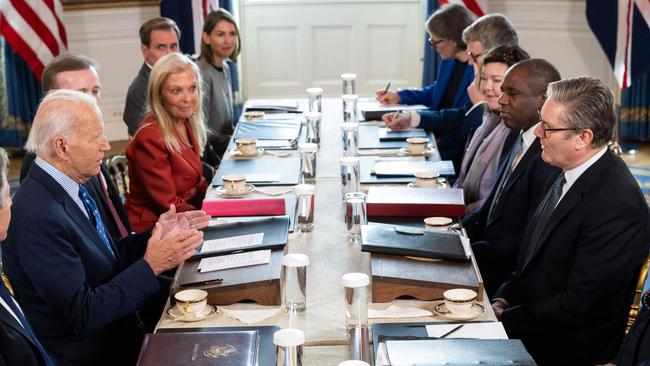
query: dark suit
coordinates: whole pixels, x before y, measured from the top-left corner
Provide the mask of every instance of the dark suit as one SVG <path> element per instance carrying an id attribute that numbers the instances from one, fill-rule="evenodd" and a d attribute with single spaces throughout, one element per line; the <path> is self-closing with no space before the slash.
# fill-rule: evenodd
<path id="1" fill-rule="evenodd" d="M 515 273 L 496 293 L 494 297 L 507 299 L 509 306 L 502 314 L 501 320 L 510 338 L 521 339 L 528 350 L 540 365 L 590 365 L 607 362 L 615 356 L 621 341 L 636 272 L 647 254 L 650 240 L 650 216 L 647 205 L 637 183 L 621 159 L 608 151 L 583 173 L 560 200 L 537 240 L 531 240 L 535 225 L 531 223 L 526 229 L 523 242 L 528 244 L 526 250 L 521 251 Z"/>
<path id="2" fill-rule="evenodd" d="M 541 146 L 537 137 L 523 156 L 506 182 L 499 200 L 495 205 L 491 217 L 489 213 L 501 180 L 506 171 L 509 153 L 501 155 L 505 158 L 500 167 L 496 185 L 480 210 L 466 217 L 463 221 L 463 225 L 472 241 L 474 253 L 482 275 L 487 293 L 490 297 L 509 276 L 515 268 L 524 230 L 542 198 L 546 182 L 550 176 L 560 170 L 547 164 L 541 159 Z M 513 131 L 506 141 L 511 140 L 518 135 L 519 131 Z"/>
<path id="3" fill-rule="evenodd" d="M 89 192 L 97 204 L 103 222 L 113 241 L 119 241 L 122 237 L 110 210 L 102 188 L 98 178 L 94 177 L 83 185 Z M 105 164 L 101 164 L 101 172 L 107 184 L 107 189 L 109 196 L 118 216 L 121 220 L 127 232 L 131 234 L 132 230 L 125 207 L 117 189 L 112 182 L 109 171 Z M 20 183 L 24 180 L 28 173 L 36 157 L 35 153 L 27 152 L 22 163 L 20 175 Z"/>
<path id="4" fill-rule="evenodd" d="M 8 235 L 3 245 L 3 265 L 26 315 L 36 334 L 50 354 L 62 365 L 76 365 L 129 364 L 136 357 L 143 333 L 135 311 L 149 297 L 160 292 L 160 283 L 148 264 L 142 259 L 148 234 L 132 235 L 114 245 L 115 258 L 106 248 L 96 230 L 82 210 L 53 178 L 35 163 L 15 195 Z"/>
<path id="5" fill-rule="evenodd" d="M 45 365 L 43 357 L 29 337 L 25 332 L 25 330 L 7 310 L 4 306 L 0 305 L 0 366 L 38 366 Z"/>
<path id="6" fill-rule="evenodd" d="M 636 320 L 623 342 L 617 358 L 614 362 L 617 366 L 650 366 L 650 309 L 644 306 L 638 315 Z"/>
<path id="7" fill-rule="evenodd" d="M 148 90 L 148 85 L 151 69 L 144 63 L 143 63 L 137 75 L 130 85 L 126 97 L 125 105 L 123 113 L 123 120 L 127 126 L 129 135 L 134 136 L 139 126 L 147 112 L 148 108 L 147 96 Z"/>

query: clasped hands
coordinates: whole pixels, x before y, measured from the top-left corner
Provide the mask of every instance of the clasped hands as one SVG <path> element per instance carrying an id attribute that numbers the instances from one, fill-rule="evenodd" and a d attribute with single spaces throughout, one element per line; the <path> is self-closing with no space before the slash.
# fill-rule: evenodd
<path id="1" fill-rule="evenodd" d="M 161 215 L 152 232 L 151 237 L 148 242 L 144 257 L 145 261 L 149 264 L 155 274 L 157 275 L 178 265 L 195 254 L 195 249 L 203 243 L 203 232 L 198 230 L 208 226 L 210 218 L 204 211 L 196 210 L 177 213 L 174 205 L 172 204 L 169 210 Z"/>

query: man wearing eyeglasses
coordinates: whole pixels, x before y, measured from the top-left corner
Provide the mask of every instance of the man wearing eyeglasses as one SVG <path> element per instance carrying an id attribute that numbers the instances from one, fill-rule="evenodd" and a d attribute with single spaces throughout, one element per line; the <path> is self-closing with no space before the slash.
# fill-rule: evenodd
<path id="1" fill-rule="evenodd" d="M 602 82 L 590 77 L 580 77 L 551 83 L 547 91 L 547 99 L 541 110 L 541 121 L 534 130 L 541 142 L 542 160 L 562 170 L 550 180 L 550 186 L 525 231 L 522 248 L 514 275 L 496 292 L 493 308 L 511 338 L 520 338 L 539 365 L 592 365 L 606 362 L 615 356 L 623 336 L 627 311 L 637 270 L 647 254 L 650 237 L 650 216 L 647 205 L 637 183 L 622 160 L 608 150 L 607 145 L 612 136 L 615 120 L 612 94 Z"/>
<path id="2" fill-rule="evenodd" d="M 502 93 L 498 100 L 501 107 L 500 116 L 506 126 L 518 134 L 517 139 L 499 167 L 496 183 L 490 194 L 480 209 L 463 220 L 463 225 L 466 229 L 471 240 L 474 254 L 482 274 L 486 291 L 490 297 L 515 269 L 525 227 L 536 209 L 543 195 L 545 185 L 549 177 L 557 170 L 543 161 L 540 155 L 541 148 L 539 139 L 533 134 L 539 119 L 539 111 L 544 102 L 547 85 L 551 82 L 560 80 L 560 74 L 552 64 L 542 59 L 528 59 L 513 65 L 506 73 L 501 87 Z"/>

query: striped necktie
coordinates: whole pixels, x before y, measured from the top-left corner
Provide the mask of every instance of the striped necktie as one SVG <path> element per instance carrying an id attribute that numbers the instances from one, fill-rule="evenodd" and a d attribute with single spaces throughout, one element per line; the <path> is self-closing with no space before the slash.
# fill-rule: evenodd
<path id="1" fill-rule="evenodd" d="M 111 254 L 115 257 L 115 254 L 110 243 L 108 236 L 97 207 L 95 202 L 89 194 L 86 188 L 82 184 L 79 187 L 79 197 L 83 203 L 86 210 L 89 216 L 91 222 L 94 226 L 97 232 L 105 246 Z"/>

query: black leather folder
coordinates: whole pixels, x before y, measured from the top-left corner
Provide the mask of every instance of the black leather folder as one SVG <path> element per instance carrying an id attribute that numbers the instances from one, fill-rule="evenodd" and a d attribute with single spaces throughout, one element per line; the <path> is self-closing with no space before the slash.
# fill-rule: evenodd
<path id="1" fill-rule="evenodd" d="M 253 245 L 234 250 L 211 251 L 203 253 L 201 251 L 203 244 L 196 249 L 196 255 L 191 258 L 202 258 L 228 254 L 232 254 L 238 252 L 280 248 L 286 244 L 288 239 L 289 221 L 289 217 L 283 216 L 279 217 L 261 218 L 257 220 L 244 221 L 222 224 L 203 229 L 204 235 L 204 240 L 210 240 L 260 233 L 264 233 L 263 239 L 261 244 Z"/>
<path id="2" fill-rule="evenodd" d="M 535 366 L 535 362 L 525 348 L 521 340 L 515 339 L 425 339 L 421 340 L 386 340 L 387 351 L 391 364 L 400 365 L 416 365 L 427 366 L 450 365 L 476 365 L 499 366 L 506 365 Z"/>
<path id="3" fill-rule="evenodd" d="M 358 128 L 358 134 L 359 138 L 358 143 L 358 149 L 398 149 L 406 146 L 406 142 L 402 140 L 403 141 L 380 141 L 379 132 L 380 126 L 372 126 L 360 125 Z"/>
<path id="4" fill-rule="evenodd" d="M 457 233 L 450 233 L 430 231 L 406 226 L 383 224 L 372 224 L 370 225 L 363 225 L 361 229 L 361 239 L 362 251 L 376 253 L 450 260 L 465 261 L 469 260 L 469 256 L 465 252 L 460 237 Z"/>
<path id="5" fill-rule="evenodd" d="M 242 138 L 254 138 L 262 140 L 278 140 L 297 141 L 300 134 L 301 124 L 292 122 L 272 121 L 265 121 L 263 122 L 258 122 L 242 123 L 238 124 L 233 134 L 233 139 Z"/>
<path id="6" fill-rule="evenodd" d="M 373 156 L 359 156 L 360 164 L 360 182 L 363 184 L 375 184 L 398 183 L 409 183 L 415 180 L 414 176 L 392 175 L 383 175 L 377 176 L 374 171 L 375 164 L 377 157 Z M 442 161 L 435 164 L 441 164 L 437 168 L 440 175 L 449 178 L 456 176 L 452 161 Z"/>
<path id="7" fill-rule="evenodd" d="M 247 182 L 256 185 L 262 186 L 285 185 L 298 185 L 300 176 L 300 157 L 288 157 L 284 158 L 268 156 L 264 156 L 259 158 L 244 160 L 224 159 L 221 163 L 218 170 L 213 179 L 212 185 L 217 186 L 223 185 L 223 175 L 234 174 L 281 174 L 280 181 L 258 182 Z"/>
<path id="8" fill-rule="evenodd" d="M 378 130 L 378 137 L 381 142 L 388 141 L 400 141 L 405 142 L 408 138 L 415 137 L 427 137 L 427 133 L 422 129 L 418 129 L 398 131 L 392 131 L 387 128 L 380 127 Z"/>
<path id="9" fill-rule="evenodd" d="M 146 334 L 139 356 L 137 366 L 177 365 L 213 365 L 218 356 L 218 364 L 222 366 L 258 366 L 259 332 L 255 330 L 245 331 L 240 331 L 199 333 L 193 332 L 163 333 Z"/>
<path id="10" fill-rule="evenodd" d="M 276 357 L 277 359 L 276 347 L 273 342 L 273 334 L 278 331 L 281 327 L 273 326 L 243 326 L 239 327 L 212 327 L 190 328 L 161 328 L 156 331 L 156 333 L 172 333 L 187 332 L 206 333 L 221 332 L 246 331 L 255 330 L 259 332 L 259 341 L 258 362 L 259 366 L 275 366 L 277 363 Z"/>

